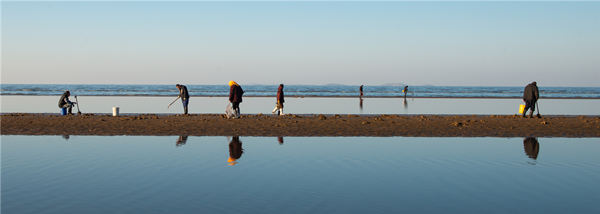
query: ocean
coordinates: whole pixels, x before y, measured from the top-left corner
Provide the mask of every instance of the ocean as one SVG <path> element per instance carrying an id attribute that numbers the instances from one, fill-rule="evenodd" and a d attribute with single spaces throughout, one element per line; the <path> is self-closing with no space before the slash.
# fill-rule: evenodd
<path id="1" fill-rule="evenodd" d="M 178 92 L 174 85 L 131 85 L 91 84 L 1 84 L 0 95 L 22 95 L 49 96 L 60 95 L 66 90 L 70 90 L 72 95 L 85 96 L 177 96 Z M 521 98 L 524 87 L 490 86 L 410 86 L 408 96 L 413 97 L 436 98 Z M 357 97 L 359 85 L 285 85 L 284 91 L 288 97 Z M 600 87 L 546 87 L 540 86 L 540 96 L 544 98 L 571 98 L 600 99 Z M 228 85 L 187 85 L 190 95 L 203 97 L 220 96 L 228 96 L 229 90 Z M 376 86 L 364 85 L 364 97 L 396 97 L 403 96 L 402 90 L 404 86 Z M 245 91 L 244 97 L 275 97 L 278 85 L 241 85 Z"/>

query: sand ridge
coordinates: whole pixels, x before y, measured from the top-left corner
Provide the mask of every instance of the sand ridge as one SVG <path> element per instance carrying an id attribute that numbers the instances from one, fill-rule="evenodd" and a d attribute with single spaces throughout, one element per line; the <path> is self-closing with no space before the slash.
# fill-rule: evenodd
<path id="1" fill-rule="evenodd" d="M 281 116 L 257 114 L 245 115 L 237 119 L 228 119 L 219 114 L 168 115 L 152 114 L 137 114 L 114 117 L 104 114 L 89 114 L 66 116 L 47 114 L 14 113 L 0 115 L 1 135 L 177 135 L 202 136 L 389 136 L 469 137 L 600 137 L 600 116 L 544 116 L 540 118 L 524 118 L 514 115 L 394 115 L 289 115 Z"/>

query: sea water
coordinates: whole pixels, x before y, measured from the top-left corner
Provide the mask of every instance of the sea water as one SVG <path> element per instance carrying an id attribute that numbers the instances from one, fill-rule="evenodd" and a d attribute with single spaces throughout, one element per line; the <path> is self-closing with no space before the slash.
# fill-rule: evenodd
<path id="1" fill-rule="evenodd" d="M 72 95 L 85 96 L 177 96 L 178 92 L 174 85 L 128 85 L 70 84 L 1 84 L 0 95 L 50 95 L 59 96 L 66 90 L 70 90 Z M 408 96 L 417 97 L 480 98 L 518 98 L 522 97 L 524 86 L 515 87 L 501 86 L 409 86 Z M 285 85 L 284 91 L 287 96 L 312 97 L 354 97 L 359 95 L 359 85 Z M 600 87 L 548 87 L 541 85 L 539 86 L 541 97 L 548 98 L 600 98 Z M 403 96 L 402 91 L 405 85 L 367 85 L 363 87 L 364 96 L 377 97 L 390 97 Z M 229 88 L 225 82 L 221 85 L 186 85 L 191 96 L 229 96 Z M 275 96 L 279 85 L 241 85 L 245 91 L 244 96 Z"/>
<path id="2" fill-rule="evenodd" d="M 424 138 L 402 137 L 238 137 L 148 136 L 10 136 L 2 135 L 1 139 L 2 213 L 256 213 L 541 213 L 599 213 L 600 189 L 600 157 L 596 154 L 600 149 L 600 138 Z"/>

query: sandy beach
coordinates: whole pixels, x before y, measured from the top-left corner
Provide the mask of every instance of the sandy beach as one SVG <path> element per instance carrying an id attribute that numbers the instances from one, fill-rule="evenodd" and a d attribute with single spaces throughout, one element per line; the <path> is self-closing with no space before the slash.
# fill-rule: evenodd
<path id="1" fill-rule="evenodd" d="M 188 116 L 159 114 L 137 114 L 115 117 L 104 114 L 89 114 L 66 116 L 47 114 L 15 113 L 1 115 L 1 135 L 178 135 L 201 136 L 359 136 L 409 136 L 460 137 L 600 137 L 600 116 L 544 116 L 540 118 L 525 118 L 509 115 L 367 115 L 324 115 L 320 114 L 275 116 L 259 114 L 244 115 L 238 119 L 227 119 L 221 114 L 193 114 Z"/>

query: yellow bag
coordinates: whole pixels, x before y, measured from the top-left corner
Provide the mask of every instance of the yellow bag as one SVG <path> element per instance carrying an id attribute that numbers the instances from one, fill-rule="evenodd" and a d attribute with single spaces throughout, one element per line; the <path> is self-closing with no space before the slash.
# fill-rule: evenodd
<path id="1" fill-rule="evenodd" d="M 523 114 L 525 109 L 525 105 L 521 104 L 520 106 L 519 104 L 519 114 Z"/>

